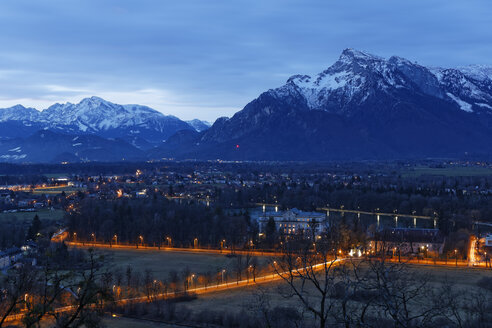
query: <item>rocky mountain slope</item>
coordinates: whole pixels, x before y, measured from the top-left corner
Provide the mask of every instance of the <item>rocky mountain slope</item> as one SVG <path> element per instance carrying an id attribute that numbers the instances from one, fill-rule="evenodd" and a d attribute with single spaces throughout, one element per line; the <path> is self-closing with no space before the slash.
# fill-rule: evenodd
<path id="1" fill-rule="evenodd" d="M 353 49 L 346 49 L 332 66 L 315 76 L 295 75 L 288 79 L 285 85 L 265 92 L 248 104 L 231 118 L 219 118 L 210 129 L 200 133 L 179 133 L 151 153 L 151 157 L 212 158 L 254 160 L 296 160 L 383 159 L 437 157 L 490 156 L 492 151 L 492 81 L 489 68 L 483 67 L 467 67 L 458 69 L 428 68 L 396 56 L 386 59 Z"/>

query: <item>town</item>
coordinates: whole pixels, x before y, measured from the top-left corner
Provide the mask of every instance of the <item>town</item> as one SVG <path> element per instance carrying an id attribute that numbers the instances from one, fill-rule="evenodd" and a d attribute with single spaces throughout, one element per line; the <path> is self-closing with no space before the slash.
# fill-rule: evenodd
<path id="1" fill-rule="evenodd" d="M 130 304 L 167 301 L 171 299 L 195 299 L 199 294 L 234 288 L 248 288 L 252 284 L 279 284 L 285 277 L 285 257 L 295 254 L 307 256 L 298 265 L 312 269 L 324 261 L 372 262 L 381 261 L 391 264 L 421 267 L 492 272 L 490 257 L 492 250 L 492 208 L 490 203 L 492 176 L 486 163 L 452 162 L 429 162 L 300 165 L 290 164 L 207 162 L 166 162 L 160 163 L 95 164 L 8 166 L 9 174 L 0 177 L 0 215 L 2 227 L 0 234 L 0 269 L 6 277 L 15 276 L 27 269 L 42 272 L 47 265 L 72 272 L 79 277 L 88 270 L 102 270 L 99 274 L 110 280 L 111 311 L 121 317 Z M 196 257 L 206 262 L 208 257 L 221 257 L 219 268 L 177 267 L 163 275 L 162 268 L 155 263 L 140 268 L 131 264 L 142 256 L 154 260 L 170 254 Z M 4 321 L 18 320 L 32 314 L 28 307 L 35 303 L 34 292 L 21 291 L 3 316 Z M 46 320 L 55 305 L 77 304 L 78 293 L 68 287 L 58 290 L 51 304 L 35 322 Z M 108 271 L 115 259 L 122 264 L 115 273 Z M 79 304 L 80 310 L 89 311 L 93 300 Z M 89 265 L 98 255 L 106 259 L 96 266 Z M 466 172 L 462 175 L 450 176 L 448 172 Z M 124 274 L 129 278 L 122 290 Z M 30 303 L 22 296 L 31 295 Z M 88 250 L 91 258 L 82 255 Z M 313 260 L 322 255 L 322 260 Z"/>

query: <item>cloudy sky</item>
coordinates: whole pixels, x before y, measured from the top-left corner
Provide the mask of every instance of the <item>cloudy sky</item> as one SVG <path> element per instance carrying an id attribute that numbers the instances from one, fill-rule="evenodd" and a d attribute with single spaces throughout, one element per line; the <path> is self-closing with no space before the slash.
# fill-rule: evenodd
<path id="1" fill-rule="evenodd" d="M 198 118 L 212 121 L 221 116 L 230 116 L 263 91 L 279 86 L 292 74 L 315 74 L 333 63 L 344 48 L 356 48 L 386 57 L 398 55 L 426 65 L 451 67 L 472 64 L 492 65 L 492 2 L 488 0 L 479 1 L 427 0 L 398 1 L 392 0 L 319 0 L 246 0 L 110 1 L 93 0 L 75 1 L 1 0 L 0 5 L 0 108 L 20 104 L 43 109 L 55 102 L 77 102 L 88 96 L 96 95 L 117 103 L 137 103 L 150 106 L 166 114 L 172 114 L 184 119 Z"/>

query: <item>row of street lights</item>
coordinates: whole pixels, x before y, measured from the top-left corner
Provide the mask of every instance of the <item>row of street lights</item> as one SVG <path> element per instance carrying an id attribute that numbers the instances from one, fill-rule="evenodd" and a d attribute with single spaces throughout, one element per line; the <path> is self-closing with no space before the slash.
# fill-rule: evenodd
<path id="1" fill-rule="evenodd" d="M 138 235 L 138 241 L 136 246 L 138 247 L 138 245 L 144 246 L 144 239 L 142 235 Z M 166 235 L 165 239 L 168 247 L 172 247 L 172 238 Z M 199 242 L 198 238 L 194 238 L 193 241 L 193 247 L 195 248 L 199 248 Z M 114 243 L 116 246 L 118 243 L 118 235 L 114 234 L 111 240 L 115 242 Z M 220 248 L 222 249 L 227 247 L 225 238 L 220 243 Z M 96 237 L 95 233 L 91 233 L 91 239 L 92 243 L 96 244 Z M 75 231 L 73 234 L 73 241 L 77 243 L 77 234 Z M 250 247 L 254 245 L 251 239 L 250 243 Z"/>
<path id="2" fill-rule="evenodd" d="M 172 246 L 172 238 L 168 236 L 167 235 L 166 239 L 168 246 Z M 117 246 L 118 242 L 118 235 L 116 234 L 115 233 L 112 239 L 115 243 Z M 142 246 L 143 246 L 144 243 L 144 239 L 142 235 L 139 235 L 138 238 L 139 241 Z M 91 233 L 91 238 L 93 243 L 96 243 L 96 237 L 95 233 Z M 77 241 L 77 234 L 75 231 L 73 234 L 73 239 L 76 243 Z M 199 244 L 198 243 L 198 239 L 196 237 L 194 240 L 195 245 Z"/>

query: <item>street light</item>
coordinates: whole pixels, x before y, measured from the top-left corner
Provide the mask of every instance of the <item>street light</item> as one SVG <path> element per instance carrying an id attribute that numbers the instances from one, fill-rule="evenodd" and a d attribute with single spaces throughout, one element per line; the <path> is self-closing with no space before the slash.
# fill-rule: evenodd
<path id="1" fill-rule="evenodd" d="M 190 277 L 190 282 L 191 280 L 190 286 L 193 284 L 195 276 L 195 274 L 192 274 Z M 195 290 L 196 288 L 196 280 L 195 282 Z"/>
<path id="2" fill-rule="evenodd" d="M 115 233 L 114 237 L 115 241 L 115 244 L 117 244 L 117 236 Z"/>
<path id="3" fill-rule="evenodd" d="M 97 242 L 96 241 L 95 235 L 93 232 L 91 235 L 93 239 L 93 243 Z"/>
<path id="4" fill-rule="evenodd" d="M 224 278 L 226 270 L 224 269 L 221 271 L 222 275 L 222 283 L 224 283 Z"/>

